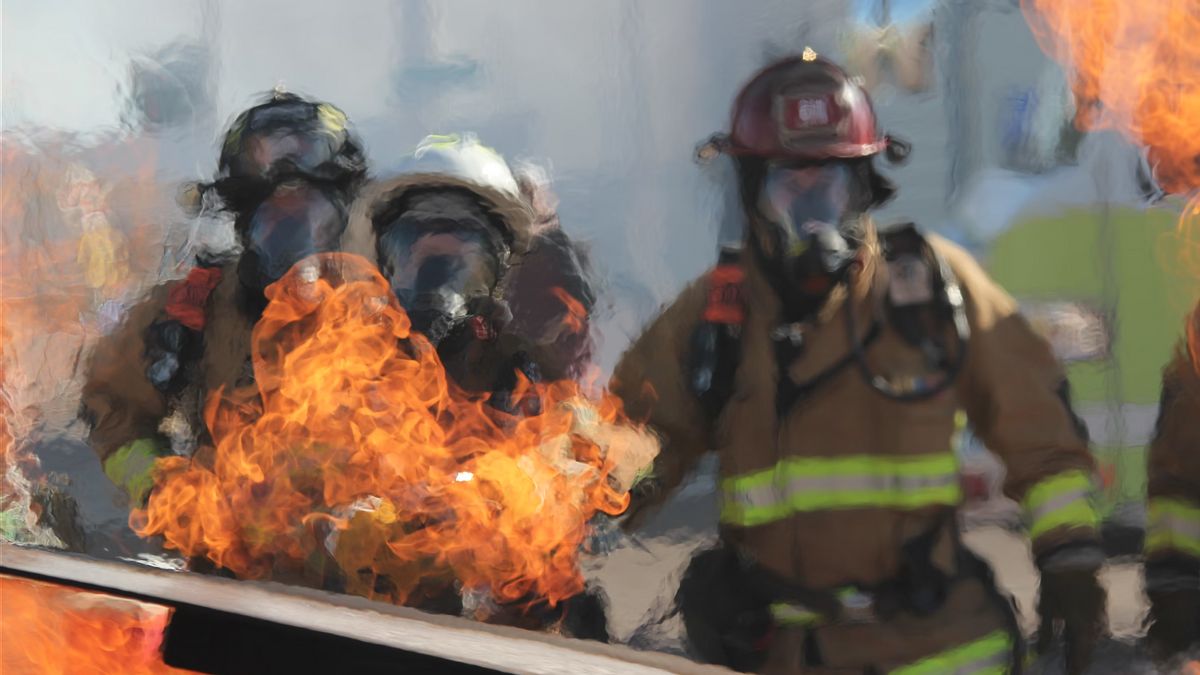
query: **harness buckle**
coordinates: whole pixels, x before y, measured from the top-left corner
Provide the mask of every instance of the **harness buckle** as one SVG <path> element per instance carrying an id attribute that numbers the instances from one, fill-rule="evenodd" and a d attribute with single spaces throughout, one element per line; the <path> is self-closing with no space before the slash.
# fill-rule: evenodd
<path id="1" fill-rule="evenodd" d="M 803 323 L 798 323 L 780 324 L 770 331 L 770 337 L 777 342 L 787 341 L 794 347 L 799 347 L 804 343 L 805 337 L 805 327 Z"/>
<path id="2" fill-rule="evenodd" d="M 839 592 L 837 595 L 842 611 L 838 622 L 849 624 L 869 624 L 878 623 L 879 619 L 876 610 L 876 603 L 874 594 L 864 592 L 853 588 L 849 588 Z"/>

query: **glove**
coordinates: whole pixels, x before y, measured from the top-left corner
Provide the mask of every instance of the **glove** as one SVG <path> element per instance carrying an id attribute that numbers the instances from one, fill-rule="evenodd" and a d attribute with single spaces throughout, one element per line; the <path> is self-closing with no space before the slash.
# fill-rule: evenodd
<path id="1" fill-rule="evenodd" d="M 1039 563 L 1042 573 L 1038 609 L 1041 621 L 1038 633 L 1038 652 L 1044 654 L 1049 650 L 1060 633 L 1066 645 L 1066 672 L 1070 675 L 1081 674 L 1086 670 L 1096 645 L 1105 630 L 1106 620 L 1106 593 L 1098 581 L 1097 574 L 1103 554 L 1097 547 L 1093 553 L 1089 548 L 1084 551 L 1074 550 L 1064 551 Z M 1073 564 L 1060 558 L 1064 554 L 1071 555 L 1077 562 Z M 1088 561 L 1079 561 L 1078 553 L 1087 553 Z"/>
<path id="2" fill-rule="evenodd" d="M 154 485 L 153 474 L 156 460 L 164 454 L 157 443 L 151 439 L 140 439 L 123 446 L 104 461 L 103 468 L 106 475 L 129 496 L 131 505 L 138 508 L 144 507 L 150 492 Z"/>
<path id="3" fill-rule="evenodd" d="M 1167 592 L 1148 592 L 1151 608 L 1149 617 L 1151 622 L 1147 637 L 1152 651 L 1158 658 L 1167 659 L 1191 647 L 1200 646 L 1200 588 L 1190 590 L 1179 590 Z"/>
<path id="4" fill-rule="evenodd" d="M 690 646 L 703 662 L 723 665 L 737 671 L 748 672 L 758 670 L 766 661 L 768 644 L 773 630 L 773 620 L 768 599 L 761 597 L 748 585 L 734 551 L 723 546 L 696 553 L 684 574 L 676 598 Z"/>
<path id="5" fill-rule="evenodd" d="M 1147 636 L 1150 648 L 1156 658 L 1166 660 L 1191 647 L 1200 647 L 1200 561 L 1187 556 L 1178 555 L 1148 561 L 1145 567 L 1146 590 L 1151 605 L 1148 618 L 1150 625 Z"/>
<path id="6" fill-rule="evenodd" d="M 145 338 L 147 359 L 149 363 L 146 370 L 146 377 L 159 391 L 170 394 L 179 390 L 184 384 L 181 369 L 184 363 L 197 359 L 202 351 L 203 334 L 187 327 L 177 320 L 169 319 L 156 321 L 148 327 Z"/>

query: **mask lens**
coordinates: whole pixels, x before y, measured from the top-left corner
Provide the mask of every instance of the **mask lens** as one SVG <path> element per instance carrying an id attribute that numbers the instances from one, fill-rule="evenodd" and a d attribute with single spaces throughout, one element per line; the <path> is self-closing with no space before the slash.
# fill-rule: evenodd
<path id="1" fill-rule="evenodd" d="M 409 196 L 403 211 L 383 220 L 377 242 L 382 267 L 395 293 L 407 309 L 412 309 L 420 296 L 452 293 L 465 297 L 488 293 L 499 275 L 503 242 L 492 227 L 486 212 L 475 197 L 447 190 Z"/>
<path id="2" fill-rule="evenodd" d="M 253 213 L 248 226 L 248 247 L 259 261 L 258 267 L 262 280 L 269 283 L 282 277 L 295 263 L 312 254 L 336 250 L 346 223 L 344 212 L 317 188 L 304 184 L 286 184 L 281 186 Z"/>
<path id="3" fill-rule="evenodd" d="M 498 265 L 496 255 L 483 238 L 469 232 L 437 232 L 420 236 L 410 242 L 404 230 L 397 228 L 380 237 L 380 251 L 385 263 L 384 267 L 391 286 L 404 307 L 410 307 L 409 301 L 428 294 L 452 293 L 466 296 L 488 293 L 498 275 Z"/>
<path id="4" fill-rule="evenodd" d="M 759 207 L 763 216 L 786 229 L 791 237 L 803 237 L 806 226 L 812 223 L 836 227 L 846 213 L 849 203 L 851 177 L 849 168 L 843 164 L 822 164 L 824 165 L 801 166 L 772 165 L 768 167 L 759 198 Z"/>

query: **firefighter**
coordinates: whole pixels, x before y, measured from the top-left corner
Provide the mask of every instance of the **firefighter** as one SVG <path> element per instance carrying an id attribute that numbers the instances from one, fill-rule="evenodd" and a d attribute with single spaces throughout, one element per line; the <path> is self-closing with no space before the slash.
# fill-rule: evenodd
<path id="1" fill-rule="evenodd" d="M 375 261 L 412 320 L 414 329 L 434 343 L 451 379 L 467 392 L 490 393 L 496 406 L 512 409 L 517 403 L 508 399 L 520 373 L 531 381 L 564 379 L 581 376 L 590 354 L 588 319 L 595 302 L 585 252 L 572 243 L 557 224 L 557 218 L 527 174 L 520 182 L 503 157 L 470 134 L 428 136 L 402 164 L 397 176 L 371 185 L 354 205 L 345 250 Z"/>
<path id="2" fill-rule="evenodd" d="M 1049 347 L 1018 314 L 1015 302 L 961 249 L 909 226 L 878 234 L 868 214 L 894 191 L 871 163 L 880 152 L 900 162 L 908 146 L 878 133 L 870 98 L 842 69 L 807 49 L 802 55 L 777 62 L 754 75 L 735 100 L 730 134 L 715 136 L 697 152 L 700 159 L 728 153 L 735 160 L 746 224 L 743 248 L 724 250 L 718 267 L 682 291 L 623 356 L 611 384 L 635 419 L 644 417 L 662 436 L 664 448 L 654 469 L 658 488 L 632 507 L 631 527 L 711 449 L 720 458 L 720 546 L 694 557 L 676 596 L 693 649 L 705 660 L 763 672 L 928 673 L 1008 672 L 1020 669 L 1022 647 L 1011 603 L 999 595 L 988 566 L 969 552 L 959 539 L 955 512 L 962 498 L 951 441 L 957 408 L 965 409 L 975 431 L 1008 465 L 1006 492 L 1024 505 L 1041 580 L 1042 648 L 1058 628 L 1066 635 L 1068 670 L 1081 673 L 1104 626 L 1104 592 L 1096 580 L 1103 558 L 1092 504 L 1093 468 L 1084 428 L 1070 408 L 1068 384 Z"/>
<path id="3" fill-rule="evenodd" d="M 1144 546 L 1146 590 L 1151 604 L 1148 636 L 1152 649 L 1159 658 L 1167 658 L 1187 649 L 1200 647 L 1200 426 L 1195 422 L 1200 410 L 1200 374 L 1194 340 L 1200 333 L 1200 308 L 1193 311 L 1188 332 L 1191 344 L 1181 344 L 1164 373 L 1159 415 L 1148 458 L 1148 519 Z"/>
<path id="4" fill-rule="evenodd" d="M 98 343 L 90 359 L 81 401 L 82 414 L 90 425 L 89 441 L 101 459 L 105 473 L 128 494 L 133 505 L 143 504 L 152 486 L 151 469 L 156 458 L 168 453 L 190 455 L 209 438 L 201 417 L 207 393 L 221 386 L 241 386 L 251 381 L 250 331 L 267 302 L 263 290 L 308 254 L 337 250 L 347 225 L 349 204 L 367 172 L 361 142 L 348 126 L 345 114 L 332 105 L 277 91 L 236 118 L 224 140 L 215 181 L 193 190 L 195 199 L 232 215 L 241 251 L 201 250 L 187 278 L 157 286 L 128 315 L 120 327 Z"/>
<path id="5" fill-rule="evenodd" d="M 585 252 L 571 242 L 558 225 L 545 181 L 532 172 L 515 174 L 503 157 L 470 134 L 427 136 L 401 164 L 396 176 L 369 185 L 354 204 L 344 250 L 375 262 L 418 331 L 434 345 L 451 381 L 466 392 L 487 396 L 491 406 L 507 414 L 539 414 L 540 403 L 533 394 L 521 395 L 520 379 L 536 382 L 580 377 L 590 354 L 588 317 L 595 302 Z M 574 637 L 608 640 L 603 598 L 593 589 L 552 607 L 538 601 L 496 605 L 485 599 L 480 607 L 465 606 L 450 570 L 430 574 L 406 600 L 409 605 L 441 613 L 462 613 L 491 622 L 541 629 L 557 625 Z M 359 568 L 346 555 L 360 555 L 364 544 L 350 531 L 341 533 L 331 553 L 345 569 Z M 388 586 L 386 580 L 347 577 L 349 591 L 370 594 Z"/>

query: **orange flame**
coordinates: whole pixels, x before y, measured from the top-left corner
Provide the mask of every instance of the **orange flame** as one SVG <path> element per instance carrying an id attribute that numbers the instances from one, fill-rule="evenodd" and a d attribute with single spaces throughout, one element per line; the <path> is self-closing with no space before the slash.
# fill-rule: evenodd
<path id="1" fill-rule="evenodd" d="M 1156 179 L 1166 191 L 1177 194 L 1200 190 L 1200 43 L 1200 0 L 1161 0 L 1145 3 L 1116 0 L 1021 0 L 1022 10 L 1042 50 L 1072 70 L 1072 87 L 1077 103 L 1076 126 L 1082 130 L 1113 129 L 1146 146 Z M 1200 191 L 1191 196 L 1180 217 L 1173 243 L 1185 268 L 1200 278 L 1200 237 L 1195 233 L 1200 225 Z M 1195 368 L 1200 374 L 1200 338 L 1193 318 L 1187 326 L 1187 342 Z"/>
<path id="2" fill-rule="evenodd" d="M 1168 192 L 1181 193 L 1200 186 L 1200 40 L 1200 0 L 1159 0 L 1155 2 L 1127 2 L 1123 0 L 1021 0 L 1022 9 L 1042 50 L 1073 70 L 1072 86 L 1077 102 L 1076 124 L 1081 130 L 1114 129 L 1149 148 L 1149 157 L 1160 183 Z"/>
<path id="3" fill-rule="evenodd" d="M 126 673 L 132 675 L 149 675 L 192 672 L 169 667 L 163 663 L 160 651 L 164 631 L 171 611 L 165 607 L 44 583 L 0 575 L 0 612 L 4 616 L 0 626 L 0 673 L 91 674 Z"/>
<path id="4" fill-rule="evenodd" d="M 301 263 L 267 291 L 269 304 L 252 335 L 255 387 L 212 395 L 205 416 L 215 442 L 208 459 L 162 459 L 147 509 L 131 515 L 131 524 L 141 536 L 163 534 L 167 545 L 193 556 L 203 556 L 245 578 L 301 574 L 329 555 L 345 573 L 348 591 L 403 604 L 433 583 L 486 593 L 500 602 L 560 601 L 584 589 L 577 554 L 594 513 L 619 514 L 626 508 L 635 474 L 658 452 L 653 438 L 627 423 L 614 396 L 588 401 L 574 382 L 522 383 L 514 398 L 538 397 L 544 413 L 516 419 L 490 409 L 483 397 L 465 394 L 450 384 L 431 344 L 420 334 L 410 334 L 410 322 L 377 271 L 364 259 L 344 254 L 325 254 Z"/>
<path id="5" fill-rule="evenodd" d="M 576 334 L 584 332 L 586 328 L 587 311 L 581 302 L 564 289 L 556 286 L 552 291 L 553 295 L 563 303 L 566 308 L 566 313 L 563 318 L 562 323 L 569 332 Z"/>

